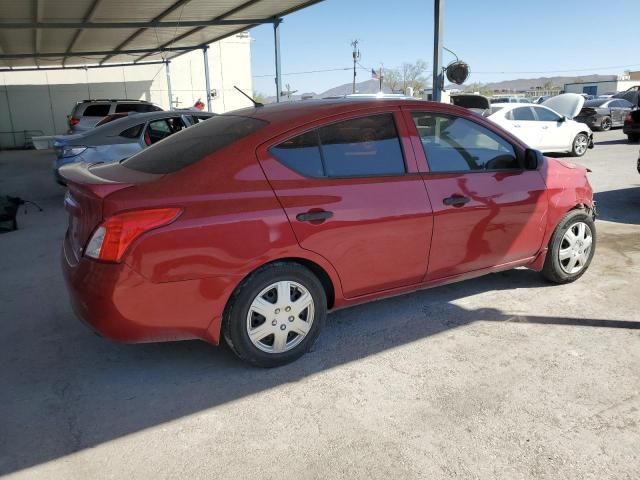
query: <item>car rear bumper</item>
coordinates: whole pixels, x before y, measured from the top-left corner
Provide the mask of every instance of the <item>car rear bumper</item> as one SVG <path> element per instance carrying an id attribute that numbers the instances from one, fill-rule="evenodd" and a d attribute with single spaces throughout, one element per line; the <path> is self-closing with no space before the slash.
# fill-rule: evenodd
<path id="1" fill-rule="evenodd" d="M 633 134 L 636 135 L 640 135 L 640 123 L 625 123 L 623 126 L 623 133 L 627 135 Z"/>
<path id="2" fill-rule="evenodd" d="M 77 260 L 66 237 L 63 244 L 62 261 L 63 273 L 74 312 L 87 325 L 101 335 L 116 341 L 130 343 L 179 340 L 198 338 L 218 345 L 222 312 L 229 293 L 234 288 L 230 281 L 220 278 L 199 279 L 164 283 L 152 283 L 124 263 L 114 264 L 95 261 L 84 257 Z"/>
<path id="3" fill-rule="evenodd" d="M 596 128 L 594 129 L 600 128 L 602 119 L 602 117 L 598 116 L 587 116 L 585 117 L 576 117 L 575 116 L 574 121 L 585 124 L 591 128 L 592 129 Z"/>

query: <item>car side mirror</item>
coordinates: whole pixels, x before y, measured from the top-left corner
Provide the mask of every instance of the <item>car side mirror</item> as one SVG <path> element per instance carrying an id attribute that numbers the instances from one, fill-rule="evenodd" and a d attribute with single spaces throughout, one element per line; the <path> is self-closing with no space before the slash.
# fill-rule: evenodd
<path id="1" fill-rule="evenodd" d="M 541 161 L 542 155 L 540 151 L 533 149 L 527 149 L 525 152 L 525 170 L 536 170 Z"/>
<path id="2" fill-rule="evenodd" d="M 557 121 L 560 123 L 565 122 L 567 120 L 566 116 L 561 116 L 559 120 Z"/>

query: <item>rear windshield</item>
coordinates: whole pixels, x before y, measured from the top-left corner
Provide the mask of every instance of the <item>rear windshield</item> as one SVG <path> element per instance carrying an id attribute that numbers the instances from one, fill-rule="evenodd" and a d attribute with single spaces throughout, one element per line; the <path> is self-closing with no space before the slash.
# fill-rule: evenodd
<path id="1" fill-rule="evenodd" d="M 586 107 L 599 107 L 605 103 L 611 100 L 612 99 L 597 99 L 593 100 L 589 100 L 584 103 L 585 108 Z"/>
<path id="2" fill-rule="evenodd" d="M 193 164 L 210 154 L 229 145 L 238 140 L 257 131 L 269 122 L 253 118 L 234 115 L 217 115 L 207 120 L 168 137 L 163 140 L 131 157 L 122 163 L 128 168 L 146 173 L 163 174 L 175 172 L 189 165 Z"/>

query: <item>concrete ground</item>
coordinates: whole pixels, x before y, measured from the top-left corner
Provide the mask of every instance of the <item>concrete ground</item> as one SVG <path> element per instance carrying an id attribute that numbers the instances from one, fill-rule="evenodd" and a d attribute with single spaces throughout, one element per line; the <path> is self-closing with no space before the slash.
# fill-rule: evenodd
<path id="1" fill-rule="evenodd" d="M 169 344 L 119 345 L 93 335 L 70 311 L 57 262 L 66 220 L 62 207 L 63 189 L 52 183 L 47 152 L 5 152 L 0 155 L 0 194 L 19 195 L 42 204 L 44 213 L 32 208 L 19 216 L 20 230 L 0 237 L 0 475 L 23 479 L 152 478 L 296 479 L 304 478 L 429 479 L 637 479 L 640 474 L 640 180 L 635 166 L 639 145 L 628 145 L 620 130 L 596 134 L 596 147 L 578 162 L 590 167 L 600 209 L 597 252 L 590 270 L 574 285 L 550 286 L 537 273 L 520 269 L 333 313 L 314 351 L 293 364 L 273 370 L 258 370 L 238 362 L 228 350 L 193 341 Z"/>

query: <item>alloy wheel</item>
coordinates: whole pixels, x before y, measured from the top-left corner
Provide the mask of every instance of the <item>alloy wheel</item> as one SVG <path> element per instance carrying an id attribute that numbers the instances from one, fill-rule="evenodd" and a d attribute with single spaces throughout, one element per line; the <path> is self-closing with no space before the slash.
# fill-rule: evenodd
<path id="1" fill-rule="evenodd" d="M 590 227 L 585 222 L 575 222 L 564 234 L 558 253 L 560 266 L 565 273 L 572 275 L 580 272 L 586 265 L 590 255 L 593 239 Z"/>
<path id="2" fill-rule="evenodd" d="M 585 134 L 581 134 L 577 135 L 574 141 L 574 150 L 577 155 L 583 155 L 586 151 L 588 147 L 588 139 Z"/>
<path id="3" fill-rule="evenodd" d="M 281 353 L 286 352 L 294 348 L 302 342 L 309 332 L 313 323 L 315 311 L 313 297 L 305 287 L 297 282 L 283 280 L 272 284 L 265 288 L 255 297 L 251 304 L 247 315 L 246 324 L 247 333 L 254 346 L 266 353 Z"/>

